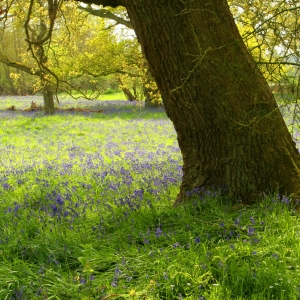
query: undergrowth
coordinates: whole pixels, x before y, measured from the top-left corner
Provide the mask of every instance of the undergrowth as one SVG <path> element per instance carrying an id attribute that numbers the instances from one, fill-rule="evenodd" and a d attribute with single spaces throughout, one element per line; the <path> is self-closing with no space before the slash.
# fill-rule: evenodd
<path id="1" fill-rule="evenodd" d="M 189 203 L 175 208 L 171 206 L 177 194 L 182 174 L 182 160 L 172 125 L 163 110 L 132 109 L 108 111 L 102 115 L 77 113 L 44 117 L 39 114 L 4 113 L 0 121 L 0 155 L 1 159 L 0 172 L 0 299 L 262 299 L 300 299 L 300 248 L 299 244 L 300 228 L 298 213 L 286 197 L 276 195 L 267 195 L 254 206 L 241 206 L 230 203 L 216 191 L 192 191 Z"/>

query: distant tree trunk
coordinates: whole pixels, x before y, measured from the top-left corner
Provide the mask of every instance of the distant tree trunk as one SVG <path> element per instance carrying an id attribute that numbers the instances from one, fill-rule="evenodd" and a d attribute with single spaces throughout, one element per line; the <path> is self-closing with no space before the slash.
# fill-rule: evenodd
<path id="1" fill-rule="evenodd" d="M 118 76 L 118 81 L 120 85 L 120 87 L 122 90 L 127 100 L 132 101 L 138 100 L 136 98 L 127 87 L 124 86 L 122 81 Z"/>
<path id="2" fill-rule="evenodd" d="M 5 73 L 7 81 L 10 87 L 10 93 L 14 95 L 17 95 L 18 93 L 17 88 L 16 90 L 14 82 L 13 80 L 10 76 L 9 68 L 5 65 L 3 65 L 3 66 Z"/>
<path id="3" fill-rule="evenodd" d="M 284 121 L 269 87 L 244 44 L 236 26 L 226 0 L 194 1 L 173 0 L 169 1 L 135 0 L 98 0 L 93 3 L 112 5 L 122 4 L 126 7 L 137 36 L 162 96 L 165 108 L 177 131 L 178 141 L 183 157 L 183 177 L 177 204 L 186 201 L 187 192 L 197 187 L 212 188 L 222 188 L 226 194 L 245 203 L 255 201 L 260 194 L 267 191 L 275 191 L 278 187 L 280 192 L 300 197 L 300 156 Z"/>
<path id="4" fill-rule="evenodd" d="M 52 89 L 51 86 L 47 85 L 46 85 L 43 90 L 44 109 L 45 114 L 53 114 L 55 113 L 54 100 L 54 94 Z"/>

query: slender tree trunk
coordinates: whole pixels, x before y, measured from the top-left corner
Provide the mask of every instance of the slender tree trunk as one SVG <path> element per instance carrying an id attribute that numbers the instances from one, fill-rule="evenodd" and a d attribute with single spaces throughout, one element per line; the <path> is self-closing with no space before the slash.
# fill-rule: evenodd
<path id="1" fill-rule="evenodd" d="M 191 1 L 174 0 L 170 1 L 136 0 L 100 0 L 95 2 L 99 4 L 121 4 L 126 7 L 137 36 L 150 67 L 150 71 L 155 79 L 162 96 L 166 112 L 174 124 L 178 137 L 178 141 L 183 157 L 183 178 L 177 203 L 185 201 L 187 192 L 198 187 L 221 187 L 231 197 L 247 203 L 255 201 L 260 194 L 267 191 L 275 191 L 278 187 L 280 192 L 300 196 L 300 159 L 298 151 L 287 128 L 269 87 L 244 44 L 236 26 L 226 0 Z"/>
<path id="2" fill-rule="evenodd" d="M 124 86 L 122 80 L 121 81 L 120 77 L 118 77 L 118 81 L 120 85 L 120 87 L 122 90 L 124 94 L 127 99 L 127 100 L 132 101 L 138 100 L 135 97 L 128 88 Z"/>
<path id="3" fill-rule="evenodd" d="M 53 114 L 55 113 L 54 100 L 54 94 L 52 89 L 51 86 L 47 85 L 46 85 L 43 91 L 44 109 L 45 114 Z"/>
<path id="4" fill-rule="evenodd" d="M 9 68 L 8 67 L 4 65 L 3 67 L 4 69 L 7 81 L 10 87 L 10 93 L 14 95 L 17 95 L 18 93 L 17 88 L 16 88 L 13 80 L 10 76 Z"/>

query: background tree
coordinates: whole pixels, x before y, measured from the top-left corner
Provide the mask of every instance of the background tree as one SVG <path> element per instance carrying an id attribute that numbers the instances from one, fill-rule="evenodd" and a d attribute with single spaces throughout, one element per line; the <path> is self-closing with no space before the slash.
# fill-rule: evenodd
<path id="1" fill-rule="evenodd" d="M 48 7 L 49 3 L 41 1 L 17 1 L 10 6 L 9 21 L 2 31 L 0 43 L 0 61 L 6 76 L 3 82 L 3 92 L 8 91 L 19 94 L 40 91 L 44 92 L 44 100 L 46 112 L 54 113 L 54 105 L 53 96 L 56 92 L 63 91 L 74 97 L 82 97 L 95 100 L 115 79 L 108 75 L 121 71 L 120 62 L 124 61 L 124 52 L 125 42 L 117 40 L 112 28 L 108 28 L 102 19 L 87 15 L 87 13 L 78 10 L 76 4 L 69 2 L 63 3 L 58 7 L 53 26 L 48 21 L 49 16 Z M 24 32 L 24 23 L 27 27 L 26 36 Z M 45 40 L 48 34 L 51 29 L 50 37 Z M 31 86 L 31 90 L 23 87 L 27 86 Z M 28 44 L 25 39 L 29 42 L 30 47 L 28 52 Z M 11 39 L 17 35 L 18 39 Z M 32 4 L 31 13 L 29 4 Z"/>
<path id="2" fill-rule="evenodd" d="M 136 40 L 135 36 L 131 35 L 128 37 L 128 29 L 123 34 L 118 33 L 119 37 L 126 43 L 126 47 L 124 47 L 125 53 L 126 51 L 125 59 L 122 63 L 122 71 L 117 76 L 120 86 L 128 100 L 136 100 L 145 98 L 145 107 L 157 107 L 161 106 L 161 97 L 155 82 L 149 71 L 146 61 L 141 51 L 139 43 Z M 110 20 L 111 22 L 110 26 L 113 27 L 118 25 L 122 25 L 132 31 L 133 27 L 128 17 L 128 15 L 125 9 L 121 7 L 113 8 L 106 8 L 88 5 L 87 7 L 80 4 L 77 6 L 82 10 L 92 15 Z M 137 92 L 137 86 L 141 86 L 142 88 L 141 92 Z M 132 86 L 133 93 L 129 90 Z"/>
<path id="3" fill-rule="evenodd" d="M 273 2 L 268 0 L 260 1 L 254 4 L 253 1 L 242 1 L 236 0 L 231 2 L 231 8 L 233 12 L 240 31 L 247 46 L 275 95 L 282 110 L 290 112 L 291 124 L 296 124 L 299 120 L 299 106 L 298 102 L 299 96 L 299 78 L 300 74 L 299 70 L 300 64 L 299 41 L 300 36 L 299 25 L 299 17 L 300 5 L 295 1 L 285 1 L 285 0 Z"/>
<path id="4" fill-rule="evenodd" d="M 149 0 L 140 1 L 134 0 L 95 0 L 86 2 L 113 6 L 123 5 L 127 10 L 151 71 L 161 93 L 167 114 L 173 122 L 178 136 L 178 141 L 183 157 L 183 178 L 177 203 L 185 200 L 188 191 L 202 187 L 206 188 L 219 187 L 230 197 L 246 202 L 255 201 L 262 192 L 278 190 L 282 193 L 292 194 L 296 197 L 300 197 L 300 166 L 299 153 L 285 124 L 274 97 L 266 81 L 242 39 L 229 8 L 227 1 L 212 0 L 207 3 L 200 1 L 164 1 L 157 5 Z"/>

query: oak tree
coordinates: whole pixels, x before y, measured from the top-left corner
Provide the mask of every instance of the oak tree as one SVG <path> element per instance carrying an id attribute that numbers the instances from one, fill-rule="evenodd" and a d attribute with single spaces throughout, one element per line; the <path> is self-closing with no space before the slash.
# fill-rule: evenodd
<path id="1" fill-rule="evenodd" d="M 173 123 L 177 133 L 178 141 L 183 157 L 183 178 L 177 203 L 187 200 L 187 192 L 199 187 L 211 188 L 218 187 L 231 197 L 246 202 L 256 201 L 261 193 L 278 190 L 282 193 L 293 194 L 295 198 L 300 196 L 300 160 L 299 153 L 283 119 L 271 90 L 256 62 L 245 45 L 236 25 L 226 0 L 186 0 L 158 1 L 142 0 L 85 0 L 85 2 L 106 6 L 124 6 L 127 10 L 131 22 L 149 65 L 150 71 L 154 78 L 161 93 L 166 111 Z"/>

